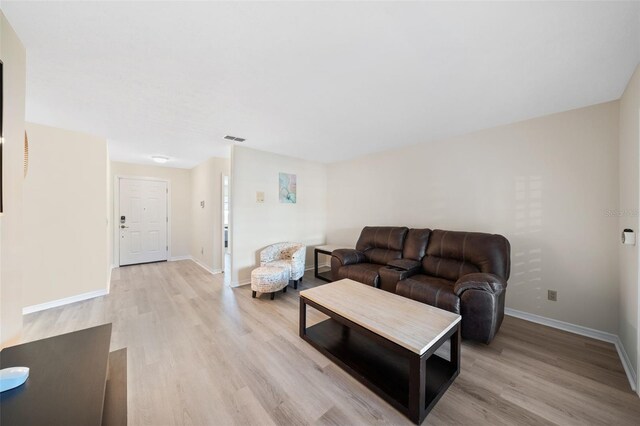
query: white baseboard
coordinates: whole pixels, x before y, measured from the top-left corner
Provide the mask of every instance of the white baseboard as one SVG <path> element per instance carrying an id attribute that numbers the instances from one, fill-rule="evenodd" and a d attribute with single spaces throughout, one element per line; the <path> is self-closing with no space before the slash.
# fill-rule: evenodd
<path id="1" fill-rule="evenodd" d="M 331 267 L 330 263 L 326 263 L 328 264 L 319 264 L 318 266 L 319 268 L 328 267 L 330 268 Z M 316 268 L 315 267 L 313 264 L 312 266 L 307 267 L 306 266 L 305 271 L 312 271 Z"/>
<path id="2" fill-rule="evenodd" d="M 619 336 L 614 334 L 574 324 L 530 313 L 509 308 L 505 308 L 505 314 L 532 322 L 580 335 L 616 344 L 615 343 Z"/>
<path id="3" fill-rule="evenodd" d="M 78 295 L 56 300 L 36 305 L 29 306 L 22 308 L 22 314 L 25 315 L 37 312 L 44 310 L 61 306 L 93 298 L 107 295 L 109 293 L 108 289 L 103 289 L 85 293 Z"/>
<path id="4" fill-rule="evenodd" d="M 222 269 L 212 269 L 197 259 L 191 256 L 187 255 L 188 256 L 180 256 L 172 257 L 168 260 L 171 261 L 177 261 L 190 260 L 197 264 L 199 266 L 204 269 L 208 272 L 213 275 L 217 274 L 222 273 Z"/>
<path id="5" fill-rule="evenodd" d="M 241 286 L 248 285 L 251 283 L 250 278 L 249 280 L 239 281 L 233 281 L 230 283 L 230 287 L 239 287 Z"/>
<path id="6" fill-rule="evenodd" d="M 213 275 L 222 273 L 222 270 L 220 269 L 212 269 L 203 263 L 196 259 L 192 257 L 190 257 L 190 261 L 191 260 L 199 266 L 204 269 L 208 272 Z"/>
<path id="7" fill-rule="evenodd" d="M 554 319 L 509 308 L 505 308 L 505 314 L 528 321 L 558 329 L 576 334 L 611 343 L 615 346 L 633 392 L 637 390 L 637 378 L 631 362 L 618 335 Z"/>
<path id="8" fill-rule="evenodd" d="M 616 336 L 617 338 L 615 344 L 616 348 L 626 374 L 630 383 L 631 387 L 633 391 L 637 391 L 637 375 L 633 369 L 632 364 L 620 339 Z"/>
<path id="9" fill-rule="evenodd" d="M 110 265 L 110 266 L 108 269 L 108 274 L 106 286 L 107 291 L 107 295 L 110 291 L 110 287 L 111 283 L 112 272 L 115 267 L 114 265 Z"/>
<path id="10" fill-rule="evenodd" d="M 189 260 L 193 260 L 191 256 L 187 255 L 185 256 L 175 256 L 170 258 L 169 261 L 174 261 Z"/>

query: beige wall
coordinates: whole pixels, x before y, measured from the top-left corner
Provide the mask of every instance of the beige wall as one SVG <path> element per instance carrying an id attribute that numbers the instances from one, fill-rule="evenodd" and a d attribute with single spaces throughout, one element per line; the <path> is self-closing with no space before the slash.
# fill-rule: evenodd
<path id="1" fill-rule="evenodd" d="M 307 244 L 307 267 L 312 266 L 312 246 L 324 243 L 326 234 L 327 178 L 326 165 L 317 163 L 241 147 L 234 147 L 232 152 L 231 171 L 231 253 L 231 285 L 242 285 L 250 282 L 250 272 L 258 263 L 258 253 L 264 247 L 270 244 L 283 241 L 293 241 Z M 297 204 L 280 203 L 278 196 L 279 172 L 292 173 L 297 175 Z M 256 203 L 256 191 L 265 192 L 265 203 Z"/>
<path id="2" fill-rule="evenodd" d="M 4 115 L 3 174 L 3 183 L 4 213 L 0 215 L 0 348 L 14 343 L 19 339 L 22 326 L 22 303 L 23 289 L 22 281 L 23 259 L 22 187 L 23 183 L 23 147 L 25 123 L 26 52 L 22 44 L 0 10 L 0 59 L 3 63 L 4 81 Z"/>
<path id="3" fill-rule="evenodd" d="M 197 166 L 191 170 L 191 236 L 190 253 L 193 258 L 204 265 L 212 271 L 217 272 L 222 270 L 223 264 L 222 256 L 223 252 L 222 247 L 223 236 L 222 229 L 222 207 L 221 203 L 222 181 L 222 176 L 229 174 L 230 159 L 213 157 Z M 202 200 L 205 204 L 203 209 L 200 204 Z"/>
<path id="4" fill-rule="evenodd" d="M 501 233 L 510 240 L 512 247 L 512 272 L 507 293 L 507 307 L 613 333 L 618 330 L 618 258 L 619 232 L 617 218 L 606 215 L 608 211 L 618 207 L 618 102 L 612 102 L 478 132 L 444 141 L 422 144 L 330 165 L 328 171 L 328 242 L 353 245 L 364 225 L 399 225 Z M 547 288 L 558 290 L 558 302 L 547 301 Z"/>
<path id="5" fill-rule="evenodd" d="M 24 207 L 24 237 L 28 266 L 24 271 L 24 287 L 23 306 L 28 307 L 83 294 L 107 290 L 109 271 L 107 267 L 108 251 L 107 192 L 106 181 L 108 156 L 106 139 L 81 133 L 27 122 L 27 130 L 29 137 L 29 171 L 23 187 Z"/>
<path id="6" fill-rule="evenodd" d="M 169 181 L 170 189 L 170 210 L 171 219 L 170 246 L 171 258 L 182 258 L 190 256 L 190 221 L 191 217 L 190 206 L 191 197 L 190 178 L 190 171 L 186 169 L 144 165 L 116 162 L 111 162 L 111 176 L 112 186 L 116 185 L 115 177 L 142 177 L 164 179 Z M 116 241 L 114 240 L 112 259 L 114 266 L 118 265 Z M 113 214 L 111 223 L 117 223 L 117 214 L 112 207 Z M 113 207 L 114 187 L 110 199 Z"/>
<path id="7" fill-rule="evenodd" d="M 620 193 L 619 232 L 626 228 L 632 228 L 637 234 L 640 230 L 638 221 L 640 181 L 639 167 L 640 123 L 640 65 L 635 71 L 620 101 L 620 119 L 619 123 L 620 141 Z M 638 349 L 638 246 L 619 245 L 620 279 L 620 287 L 619 335 L 628 356 L 637 373 L 640 365 L 640 349 Z M 640 390 L 640 382 L 638 388 Z"/>

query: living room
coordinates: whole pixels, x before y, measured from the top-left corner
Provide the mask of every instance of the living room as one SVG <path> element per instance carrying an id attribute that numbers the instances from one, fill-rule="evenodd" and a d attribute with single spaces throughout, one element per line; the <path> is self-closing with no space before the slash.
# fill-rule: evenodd
<path id="1" fill-rule="evenodd" d="M 633 2 L 412 2 L 408 3 L 252 2 L 67 2 L 41 3 L 2 1 L 2 197 L 0 261 L 1 342 L 5 359 L 18 347 L 109 324 L 104 372 L 120 364 L 120 392 L 101 389 L 100 412 L 106 424 L 108 394 L 118 395 L 124 423 L 139 424 L 362 424 L 579 423 L 636 424 L 639 417 L 640 315 L 638 232 L 640 203 L 640 4 Z M 318 324 L 342 321 L 344 336 L 374 334 L 405 349 L 430 326 L 402 335 L 397 314 L 381 324 L 396 308 L 410 318 L 432 308 L 453 323 L 418 351 L 455 363 L 456 338 L 462 338 L 457 369 L 426 406 L 415 410 L 346 358 L 312 340 Z M 124 207 L 142 187 L 161 198 L 159 252 L 136 258 L 133 214 Z M 283 271 L 263 258 L 266 249 L 286 241 L 303 247 L 300 274 L 275 277 Z M 438 287 L 416 290 L 417 275 L 439 276 Z M 492 296 L 473 306 L 467 301 L 482 283 Z M 2 392 L 2 411 L 10 413 L 19 398 Z M 418 254 L 411 258 L 407 248 L 420 231 Z M 333 275 L 329 284 L 316 277 L 314 266 Z M 40 383 L 34 362 L 25 385 Z M 492 247 L 496 234 L 505 240 L 505 252 Z M 342 281 L 359 282 L 355 291 L 337 287 Z M 354 310 L 357 306 L 373 306 L 371 317 Z M 342 301 L 320 294 L 332 288 Z M 436 267 L 429 259 L 447 259 Z"/>

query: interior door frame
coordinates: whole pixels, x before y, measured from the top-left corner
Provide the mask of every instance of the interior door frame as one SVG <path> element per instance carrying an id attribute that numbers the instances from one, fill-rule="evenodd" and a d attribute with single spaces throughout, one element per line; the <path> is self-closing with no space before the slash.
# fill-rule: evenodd
<path id="1" fill-rule="evenodd" d="M 167 261 L 172 261 L 171 250 L 171 224 L 172 220 L 171 203 L 171 181 L 167 179 L 151 177 L 134 176 L 126 175 L 114 175 L 113 198 L 113 210 L 112 214 L 113 232 L 113 254 L 112 267 L 115 268 L 120 267 L 120 245 L 119 222 L 119 214 L 120 179 L 126 179 L 148 181 L 166 182 L 167 186 L 167 244 L 168 248 L 167 253 Z"/>
<path id="2" fill-rule="evenodd" d="M 230 252 L 230 238 L 231 234 L 230 229 L 230 210 L 231 206 L 230 187 L 230 179 L 229 175 L 222 172 L 220 175 L 221 178 L 220 183 L 221 187 L 220 204 L 220 223 L 221 239 L 220 243 L 221 249 L 221 271 L 226 272 L 225 264 L 226 260 L 226 256 L 227 252 Z M 227 234 L 229 244 L 226 248 L 224 242 L 225 237 L 224 210 L 224 195 L 225 185 L 224 181 L 225 177 L 228 179 L 228 183 L 227 187 L 228 191 L 229 219 Z"/>
<path id="3" fill-rule="evenodd" d="M 640 266 L 638 269 L 638 276 L 636 277 L 637 293 L 637 303 L 636 307 L 637 311 L 637 339 L 636 343 L 637 347 L 636 352 L 636 392 L 639 397 L 640 395 Z M 637 112 L 638 116 L 638 133 L 639 137 L 637 143 L 640 147 L 640 108 Z M 637 265 L 640 265 L 640 250 L 637 249 L 637 257 L 636 259 Z M 636 229 L 636 235 L 638 235 L 640 230 Z M 640 156 L 636 160 L 640 164 Z M 637 208 L 640 209 L 640 202 Z"/>

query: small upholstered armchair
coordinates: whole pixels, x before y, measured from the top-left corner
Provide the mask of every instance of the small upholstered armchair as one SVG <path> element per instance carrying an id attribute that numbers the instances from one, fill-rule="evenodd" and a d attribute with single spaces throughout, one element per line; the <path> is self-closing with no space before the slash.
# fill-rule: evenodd
<path id="1" fill-rule="evenodd" d="M 283 242 L 266 246 L 260 253 L 260 266 L 280 266 L 288 268 L 289 272 L 289 280 L 294 282 L 294 289 L 297 289 L 298 283 L 302 281 L 305 268 L 306 246 L 302 244 L 289 242 Z"/>

